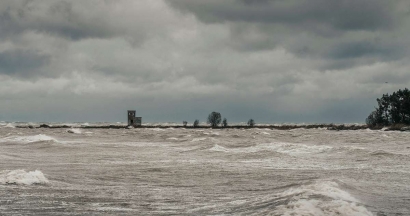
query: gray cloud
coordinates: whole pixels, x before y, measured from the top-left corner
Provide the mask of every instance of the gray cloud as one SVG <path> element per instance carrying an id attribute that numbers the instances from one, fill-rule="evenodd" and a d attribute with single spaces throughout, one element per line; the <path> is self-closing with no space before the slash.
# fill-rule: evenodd
<path id="1" fill-rule="evenodd" d="M 228 45 L 239 51 L 252 52 L 259 50 L 269 50 L 281 47 L 300 57 L 315 58 L 328 58 L 331 62 L 320 68 L 325 69 L 346 68 L 377 61 L 390 61 L 404 58 L 408 49 L 408 37 L 397 39 L 399 32 L 410 31 L 409 20 L 409 4 L 404 1 L 397 1 L 389 2 L 380 0 L 374 1 L 369 0 L 361 1 L 350 0 L 346 1 L 329 1 L 325 0 L 303 1 L 294 0 L 288 1 L 266 0 L 262 1 L 244 0 L 212 1 L 198 1 L 176 0 L 167 2 L 182 12 L 194 14 L 199 20 L 205 23 L 220 23 L 229 27 L 231 33 Z M 355 60 L 345 60 L 350 58 Z"/>
<path id="2" fill-rule="evenodd" d="M 37 69 L 38 69 L 46 65 L 50 62 L 51 58 L 50 56 L 41 53 L 37 51 L 31 50 L 8 50 L 0 53 L 0 73 L 11 75 L 28 76 L 34 76 Z"/>
<path id="3" fill-rule="evenodd" d="M 219 111 L 231 122 L 240 122 L 253 118 L 258 122 L 361 122 L 373 108 L 376 96 L 410 86 L 410 76 L 408 76 L 410 39 L 407 35 L 410 30 L 409 9 L 410 3 L 403 1 L 363 0 L 332 1 L 324 0 L 303 1 L 259 0 L 200 0 L 177 0 L 59 1 L 0 1 L 0 99 L 7 102 L 0 105 L 0 120 L 47 121 L 123 121 L 124 110 L 135 108 L 145 121 L 178 121 L 199 119 L 203 122 L 210 111 Z"/>
<path id="4" fill-rule="evenodd" d="M 288 24 L 302 28 L 302 26 L 313 27 L 327 26 L 334 29 L 345 30 L 370 30 L 390 28 L 395 24 L 398 14 L 394 12 L 395 7 L 394 3 L 381 0 L 370 0 L 358 1 L 350 0 L 346 1 L 326 0 L 301 1 L 295 0 L 284 1 L 272 0 L 256 1 L 258 0 L 232 0 L 222 1 L 214 0 L 210 1 L 192 0 L 173 0 L 168 2 L 172 5 L 184 11 L 188 11 L 193 13 L 201 20 L 205 22 L 223 22 L 227 21 L 240 22 L 254 22 L 261 23 Z"/>
<path id="5" fill-rule="evenodd" d="M 398 47 L 394 45 L 390 45 L 388 46 L 384 44 L 373 43 L 368 41 L 362 41 L 364 42 L 359 42 L 341 43 L 336 45 L 330 52 L 328 57 L 335 59 L 345 59 L 358 58 L 362 57 L 371 56 L 380 57 L 380 59 L 393 59 L 397 58 L 402 50 Z"/>

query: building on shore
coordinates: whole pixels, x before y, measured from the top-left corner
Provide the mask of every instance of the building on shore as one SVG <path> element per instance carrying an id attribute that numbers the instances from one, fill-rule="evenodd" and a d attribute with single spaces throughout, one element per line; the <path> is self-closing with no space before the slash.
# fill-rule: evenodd
<path id="1" fill-rule="evenodd" d="M 127 111 L 128 115 L 127 114 L 128 118 L 128 126 L 132 126 L 134 127 L 141 126 L 142 118 L 143 117 L 136 117 L 135 114 L 136 116 L 136 111 L 134 110 L 129 110 Z"/>

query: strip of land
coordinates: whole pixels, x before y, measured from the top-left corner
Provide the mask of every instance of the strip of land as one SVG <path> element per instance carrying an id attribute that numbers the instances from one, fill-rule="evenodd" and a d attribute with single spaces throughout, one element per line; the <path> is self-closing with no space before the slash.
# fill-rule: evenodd
<path id="1" fill-rule="evenodd" d="M 193 126 L 173 125 L 143 125 L 134 128 L 158 128 L 162 129 L 173 128 L 198 129 L 250 129 L 254 128 L 263 129 L 289 130 L 294 129 L 321 129 L 319 128 L 330 130 L 361 130 L 370 128 L 366 125 L 351 125 L 339 124 L 341 125 L 335 124 L 313 124 L 309 125 L 255 125 L 251 127 L 244 125 L 229 125 L 225 127 L 218 127 L 204 126 L 202 125 L 194 127 Z M 84 125 L 80 126 L 60 125 L 54 125 L 42 124 L 38 126 L 28 125 L 19 125 L 15 128 L 48 128 L 52 129 L 65 128 L 73 128 L 96 129 L 131 129 L 135 127 L 130 127 L 126 125 L 92 125 L 88 126 Z"/>

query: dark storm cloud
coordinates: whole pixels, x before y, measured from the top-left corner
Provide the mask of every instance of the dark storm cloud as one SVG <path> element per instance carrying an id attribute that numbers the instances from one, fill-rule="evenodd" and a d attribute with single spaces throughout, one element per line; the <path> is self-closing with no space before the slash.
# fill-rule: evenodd
<path id="1" fill-rule="evenodd" d="M 366 41 L 362 42 L 356 42 L 342 43 L 338 44 L 330 51 L 328 57 L 336 59 L 342 59 L 357 58 L 369 56 L 378 57 L 382 59 L 393 59 L 397 58 L 399 54 L 403 51 L 398 46 L 392 45 L 388 45 Z"/>
<path id="2" fill-rule="evenodd" d="M 36 70 L 46 65 L 51 61 L 51 57 L 47 55 L 39 53 L 38 51 L 32 50 L 10 50 L 6 51 L 0 52 L 0 73 L 10 75 L 17 75 L 21 77 L 26 77 L 35 76 Z"/>
<path id="3" fill-rule="evenodd" d="M 410 33 L 410 3 L 406 0 L 221 0 L 92 0 L 82 1 L 48 0 L 0 0 L 0 99 L 9 101 L 0 105 L 0 112 L 6 116 L 16 116 L 15 120 L 30 120 L 37 114 L 36 119 L 71 121 L 78 115 L 80 120 L 111 121 L 122 121 L 124 110 L 135 108 L 148 121 L 179 121 L 205 117 L 213 110 L 221 112 L 231 122 L 254 118 L 259 122 L 296 122 L 361 121 L 373 107 L 374 99 L 384 93 L 410 86 L 409 67 Z M 22 113 L 27 113 L 27 107 L 35 107 L 25 119 L 18 119 Z"/>
<path id="4" fill-rule="evenodd" d="M 86 38 L 102 38 L 111 37 L 117 34 L 120 34 L 119 29 L 114 28 L 108 24 L 104 23 L 104 17 L 94 17 L 87 14 L 87 7 L 82 10 L 73 7 L 73 2 L 67 1 L 2 1 L 0 4 L 0 37 L 12 37 L 13 35 L 23 33 L 29 31 L 34 31 L 58 36 L 73 40 L 78 40 Z M 94 6 L 98 6 L 97 2 Z M 88 6 L 86 3 L 84 7 Z"/>
<path id="5" fill-rule="evenodd" d="M 214 0 L 209 1 L 193 0 L 172 0 L 166 2 L 184 13 L 192 13 L 201 21 L 205 23 L 220 23 L 229 27 L 231 40 L 227 41 L 226 45 L 230 46 L 238 51 L 245 52 L 251 52 L 284 48 L 298 57 L 314 59 L 329 59 L 318 69 L 323 70 L 344 69 L 376 62 L 398 60 L 405 57 L 408 49 L 408 40 L 403 38 L 408 36 L 396 34 L 390 35 L 386 32 L 404 31 L 409 20 L 407 5 L 402 3 L 406 1 L 364 0 L 360 1 L 352 0 L 311 0 L 307 1 L 293 0 L 282 1 L 278 0 L 228 0 L 224 1 Z"/>
<path id="6" fill-rule="evenodd" d="M 334 29 L 343 30 L 357 30 L 361 29 L 372 30 L 383 28 L 390 28 L 397 18 L 394 9 L 394 1 L 372 0 L 364 0 L 360 1 L 352 0 L 346 0 L 342 1 L 336 0 L 311 0 L 307 1 L 303 0 L 289 0 L 285 1 L 277 0 L 265 0 L 261 1 L 255 0 L 228 0 L 224 1 L 214 0 L 209 1 L 195 0 L 168 0 L 171 5 L 184 11 L 188 11 L 193 13 L 201 20 L 205 22 L 223 22 L 227 21 L 236 22 L 245 22 L 266 23 L 290 25 L 301 27 L 305 25 L 312 26 L 319 26 L 323 25 Z"/>

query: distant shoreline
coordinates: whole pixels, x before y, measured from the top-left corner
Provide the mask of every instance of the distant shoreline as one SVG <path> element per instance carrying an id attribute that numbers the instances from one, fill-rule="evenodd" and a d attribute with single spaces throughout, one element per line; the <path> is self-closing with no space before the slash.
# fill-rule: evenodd
<path id="1" fill-rule="evenodd" d="M 291 130 L 292 129 L 318 129 L 320 128 L 330 130 L 354 130 L 373 129 L 366 125 L 356 125 L 334 124 L 312 124 L 308 125 L 255 125 L 251 127 L 243 125 L 229 125 L 225 127 L 214 127 L 201 125 L 196 127 L 191 126 L 173 125 L 144 125 L 136 127 L 134 129 L 142 128 L 158 128 L 162 129 L 173 128 L 198 129 L 252 129 L 253 128 L 262 129 Z M 85 125 L 78 126 L 62 125 L 54 125 L 42 124 L 38 126 L 28 125 L 18 125 L 14 127 L 19 128 L 28 128 L 32 129 L 37 128 L 47 128 L 51 129 L 66 128 L 72 128 L 95 129 L 133 129 L 133 128 L 126 125 L 95 125 L 91 126 Z"/>

